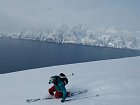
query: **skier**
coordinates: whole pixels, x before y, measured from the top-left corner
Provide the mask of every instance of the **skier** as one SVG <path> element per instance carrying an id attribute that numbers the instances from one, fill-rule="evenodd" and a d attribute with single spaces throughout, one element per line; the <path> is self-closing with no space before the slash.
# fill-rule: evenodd
<path id="1" fill-rule="evenodd" d="M 61 102 L 64 102 L 67 96 L 70 96 L 70 92 L 67 92 L 66 88 L 65 87 L 66 84 L 68 84 L 68 80 L 65 75 L 66 74 L 60 73 L 60 75 L 58 76 L 52 76 L 49 81 L 49 85 L 50 84 L 52 83 L 53 85 L 48 91 L 50 95 L 54 95 L 56 99 L 57 98 L 62 98 Z"/>

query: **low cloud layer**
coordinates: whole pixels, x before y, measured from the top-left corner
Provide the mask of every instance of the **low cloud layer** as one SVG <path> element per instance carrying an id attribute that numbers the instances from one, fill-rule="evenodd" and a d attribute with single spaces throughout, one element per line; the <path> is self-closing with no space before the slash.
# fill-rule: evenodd
<path id="1" fill-rule="evenodd" d="M 69 25 L 69 26 L 77 24 L 81 24 L 89 28 L 106 27 L 114 26 L 119 28 L 124 29 L 139 31 L 140 29 L 140 11 L 139 13 L 140 7 L 140 1 L 138 0 L 116 0 L 118 1 L 112 0 L 0 0 L 0 31 L 16 31 L 32 29 L 36 30 L 37 29 L 45 30 L 45 29 L 57 27 L 58 25 L 65 24 Z"/>

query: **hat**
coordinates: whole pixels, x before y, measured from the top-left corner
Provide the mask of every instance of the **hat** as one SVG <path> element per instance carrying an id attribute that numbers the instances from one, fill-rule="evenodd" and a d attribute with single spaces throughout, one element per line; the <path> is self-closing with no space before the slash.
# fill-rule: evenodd
<path id="1" fill-rule="evenodd" d="M 60 73 L 59 77 L 60 75 L 60 78 L 66 78 L 65 74 L 64 73 Z"/>

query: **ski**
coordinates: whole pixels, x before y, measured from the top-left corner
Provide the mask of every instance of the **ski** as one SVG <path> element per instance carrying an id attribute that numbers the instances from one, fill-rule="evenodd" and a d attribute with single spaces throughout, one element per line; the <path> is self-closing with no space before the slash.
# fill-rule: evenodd
<path id="1" fill-rule="evenodd" d="M 54 97 L 48 97 L 44 98 L 40 98 L 32 99 L 27 99 L 26 102 L 29 103 L 40 101 L 46 100 L 55 99 Z M 86 88 L 85 90 L 83 90 L 72 92 L 70 96 L 67 97 L 69 98 L 80 94 L 85 93 L 87 92 Z M 67 101 L 74 100 L 76 99 L 67 99 Z"/>
<path id="2" fill-rule="evenodd" d="M 89 90 L 84 89 L 86 90 L 74 91 L 76 92 L 71 92 L 71 96 L 69 97 L 78 95 L 84 93 L 85 93 Z"/>
<path id="3" fill-rule="evenodd" d="M 41 98 L 31 99 L 27 99 L 26 102 L 29 103 L 33 102 L 46 100 L 51 99 L 55 99 L 51 97 L 46 97 L 48 98 Z"/>
<path id="4" fill-rule="evenodd" d="M 98 93 L 97 95 L 90 96 L 86 96 L 77 98 L 73 98 L 67 99 L 64 101 L 69 101 L 82 99 L 88 98 L 99 97 Z"/>

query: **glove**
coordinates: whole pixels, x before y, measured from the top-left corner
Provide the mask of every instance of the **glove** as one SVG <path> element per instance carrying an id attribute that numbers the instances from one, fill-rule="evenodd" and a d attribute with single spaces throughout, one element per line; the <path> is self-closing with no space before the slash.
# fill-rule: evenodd
<path id="1" fill-rule="evenodd" d="M 62 104 L 64 101 L 65 100 L 61 100 Z"/>

